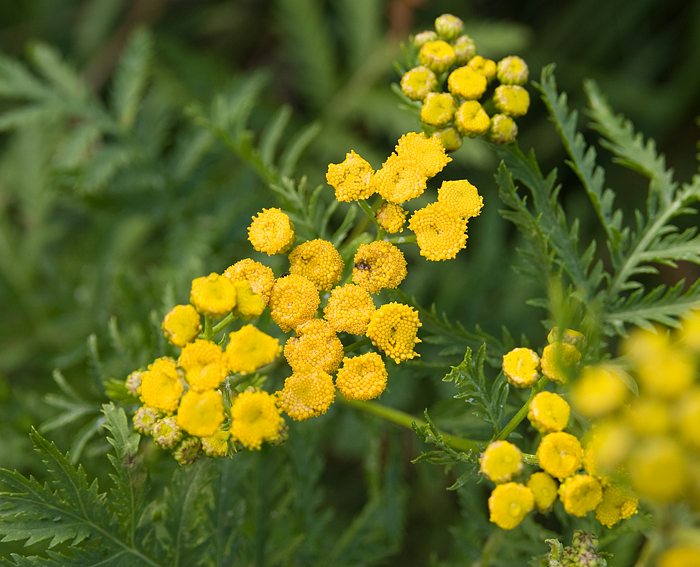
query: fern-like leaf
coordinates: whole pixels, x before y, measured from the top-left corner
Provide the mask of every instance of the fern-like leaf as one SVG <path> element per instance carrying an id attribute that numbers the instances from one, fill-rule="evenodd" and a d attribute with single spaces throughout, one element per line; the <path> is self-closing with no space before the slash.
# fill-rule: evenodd
<path id="1" fill-rule="evenodd" d="M 146 85 L 152 53 L 152 37 L 144 30 L 137 30 L 132 36 L 120 61 L 116 71 L 112 95 L 112 107 L 117 120 L 124 128 L 129 129 L 135 121 L 139 105 Z"/>

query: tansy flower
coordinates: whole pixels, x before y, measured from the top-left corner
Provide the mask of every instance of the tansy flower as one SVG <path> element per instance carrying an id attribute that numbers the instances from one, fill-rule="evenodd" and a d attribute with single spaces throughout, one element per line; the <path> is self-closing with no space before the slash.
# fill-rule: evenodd
<path id="1" fill-rule="evenodd" d="M 595 477 L 584 474 L 577 474 L 566 479 L 559 487 L 559 496 L 567 513 L 574 516 L 581 517 L 593 510 L 599 505 L 602 499 L 602 487 L 599 481 Z"/>
<path id="2" fill-rule="evenodd" d="M 377 221 L 381 228 L 390 234 L 402 232 L 407 215 L 407 211 L 397 204 L 386 202 L 379 209 L 376 214 Z"/>
<path id="3" fill-rule="evenodd" d="M 528 348 L 520 347 L 510 351 L 503 356 L 502 363 L 502 369 L 508 381 L 513 385 L 517 387 L 529 387 L 535 384 L 539 377 L 538 371 L 540 360 L 536 352 Z"/>
<path id="4" fill-rule="evenodd" d="M 240 394 L 234 399 L 231 410 L 232 421 L 231 430 L 231 437 L 249 450 L 260 450 L 263 441 L 274 442 L 280 438 L 284 425 L 284 421 L 277 407 L 275 397 L 263 391 L 247 391 Z"/>
<path id="5" fill-rule="evenodd" d="M 229 334 L 229 342 L 225 351 L 225 361 L 230 371 L 241 374 L 249 374 L 274 361 L 282 349 L 278 340 L 264 333 L 252 325 L 248 324 L 236 331 Z"/>
<path id="6" fill-rule="evenodd" d="M 686 544 L 684 545 L 677 545 L 664 551 L 658 558 L 657 567 L 694 567 L 700 564 L 700 545 Z"/>
<path id="7" fill-rule="evenodd" d="M 278 407 L 296 421 L 301 421 L 324 414 L 333 402 L 335 394 L 335 390 L 331 376 L 324 372 L 311 369 L 300 372 L 296 372 L 286 379 L 282 390 L 276 392 Z"/>
<path id="8" fill-rule="evenodd" d="M 326 179 L 329 185 L 333 187 L 335 191 L 336 199 L 342 202 L 347 202 L 367 199 L 376 191 L 372 185 L 373 176 L 374 172 L 370 164 L 355 152 L 352 151 L 347 153 L 344 161 L 338 164 L 329 164 L 326 175 Z"/>
<path id="9" fill-rule="evenodd" d="M 195 339 L 201 330 L 200 315 L 193 306 L 189 305 L 178 305 L 172 308 L 166 315 L 163 320 L 161 327 L 168 341 L 175 346 L 181 347 Z"/>
<path id="10" fill-rule="evenodd" d="M 252 222 L 248 228 L 248 238 L 251 244 L 256 251 L 265 253 L 269 255 L 273 255 L 285 252 L 290 248 L 293 243 L 295 235 L 292 223 L 288 215 L 278 208 L 264 208 L 262 211 L 252 218 Z"/>
<path id="11" fill-rule="evenodd" d="M 372 315 L 376 309 L 368 291 L 359 285 L 347 284 L 331 290 L 330 296 L 324 309 L 324 316 L 336 332 L 345 332 L 357 335 L 364 335 Z"/>
<path id="12" fill-rule="evenodd" d="M 480 457 L 480 472 L 496 483 L 501 483 L 509 481 L 522 470 L 522 455 L 519 449 L 513 444 L 507 441 L 495 441 L 490 443 Z"/>
<path id="13" fill-rule="evenodd" d="M 438 203 L 442 203 L 451 209 L 461 217 L 468 218 L 475 217 L 479 215 L 483 206 L 483 198 L 479 194 L 477 188 L 466 180 L 458 180 L 456 181 L 444 181 L 438 190 Z"/>
<path id="14" fill-rule="evenodd" d="M 421 108 L 420 118 L 423 123 L 431 126 L 438 127 L 444 126 L 451 122 L 456 110 L 456 106 L 454 98 L 448 93 L 427 93 Z"/>
<path id="15" fill-rule="evenodd" d="M 626 340 L 622 342 L 621 349 L 622 353 L 635 365 L 639 364 L 647 360 L 655 358 L 659 356 L 670 348 L 671 342 L 671 336 L 667 329 L 660 327 L 654 327 L 652 330 L 639 328 L 632 330 Z"/>
<path id="16" fill-rule="evenodd" d="M 139 369 L 131 372 L 127 377 L 125 381 L 125 386 L 127 390 L 131 395 L 135 396 L 139 396 L 140 392 L 141 383 L 142 379 L 143 369 Z"/>
<path id="17" fill-rule="evenodd" d="M 230 433 L 231 432 L 219 429 L 214 435 L 207 437 L 202 437 L 201 440 L 202 448 L 205 454 L 210 457 L 224 457 L 228 455 L 229 451 L 229 441 Z"/>
<path id="18" fill-rule="evenodd" d="M 353 400 L 370 400 L 378 397 L 385 391 L 388 375 L 386 368 L 381 356 L 376 353 L 371 352 L 353 357 L 347 357 L 343 359 L 343 365 L 338 371 L 336 379 L 336 386 L 345 398 Z"/>
<path id="19" fill-rule="evenodd" d="M 421 170 L 416 162 L 411 159 L 392 154 L 387 159 L 373 177 L 372 182 L 373 189 L 387 201 L 397 204 L 413 199 L 421 195 L 426 190 L 427 177 Z"/>
<path id="20" fill-rule="evenodd" d="M 558 492 L 558 487 L 556 482 L 551 476 L 544 472 L 539 471 L 532 474 L 528 480 L 527 485 L 533 493 L 535 504 L 540 512 L 546 512 L 550 510 L 556 499 Z"/>
<path id="21" fill-rule="evenodd" d="M 679 338 L 682 344 L 695 351 L 700 353 L 700 309 L 697 309 L 690 312 L 683 317 L 681 321 L 681 326 L 678 332 Z"/>
<path id="22" fill-rule="evenodd" d="M 414 212 L 409 222 L 409 228 L 415 233 L 421 256 L 432 261 L 441 261 L 455 258 L 458 252 L 466 246 L 467 236 L 467 221 L 444 203 L 436 202 Z"/>
<path id="23" fill-rule="evenodd" d="M 201 443 L 199 438 L 195 437 L 187 437 L 180 443 L 173 453 L 173 456 L 178 463 L 183 466 L 193 464 L 201 455 Z"/>
<path id="24" fill-rule="evenodd" d="M 612 365 L 601 364 L 597 365 L 584 367 L 580 376 L 573 385 L 571 395 L 573 405 L 580 414 L 588 418 L 599 418 L 619 408 L 626 400 L 629 390 L 624 380 L 624 375 L 621 369 Z"/>
<path id="25" fill-rule="evenodd" d="M 218 317 L 223 316 L 231 312 L 236 303 L 236 289 L 228 278 L 212 272 L 210 275 L 196 278 L 191 283 L 190 301 L 199 312 L 209 316 Z"/>
<path id="26" fill-rule="evenodd" d="M 433 71 L 426 67 L 422 66 L 418 66 L 408 71 L 402 76 L 400 84 L 402 92 L 409 98 L 413 100 L 423 100 L 428 94 L 436 89 L 437 85 L 437 79 Z"/>
<path id="27" fill-rule="evenodd" d="M 415 46 L 420 48 L 426 43 L 430 41 L 434 41 L 438 39 L 438 36 L 436 32 L 432 30 L 428 30 L 426 31 L 420 32 L 413 37 L 413 42 Z"/>
<path id="28" fill-rule="evenodd" d="M 487 85 L 487 81 L 484 76 L 467 66 L 462 66 L 451 72 L 448 78 L 448 87 L 450 92 L 466 100 L 478 100 L 485 92 Z"/>
<path id="29" fill-rule="evenodd" d="M 330 241 L 320 239 L 314 239 L 299 245 L 293 249 L 289 255 L 290 273 L 303 276 L 313 282 L 319 290 L 326 291 L 330 289 L 340 281 L 344 265 L 340 254 Z"/>
<path id="30" fill-rule="evenodd" d="M 688 481 L 688 465 L 685 452 L 679 443 L 669 438 L 657 438 L 649 440 L 635 448 L 629 458 L 628 467 L 631 483 L 634 490 L 641 496 L 657 503 L 668 503 L 682 498 Z"/>
<path id="31" fill-rule="evenodd" d="M 461 19 L 451 14 L 442 14 L 441 16 L 437 17 L 434 24 L 436 31 L 441 38 L 449 41 L 455 39 L 462 33 L 464 24 Z"/>
<path id="32" fill-rule="evenodd" d="M 290 337 L 287 341 L 284 348 L 284 355 L 293 371 L 302 371 L 308 368 L 317 369 L 330 374 L 337 370 L 343 358 L 343 346 L 328 321 L 315 319 L 309 321 L 297 327 L 297 336 Z"/>
<path id="33" fill-rule="evenodd" d="M 669 405 L 663 400 L 657 398 L 637 397 L 625 408 L 625 423 L 638 435 L 644 437 L 652 437 L 666 434 L 672 428 L 672 420 Z M 682 403 L 684 407 L 688 408 L 695 405 L 700 413 L 700 400 L 690 392 L 684 396 Z M 679 408 L 675 416 L 679 421 L 681 435 L 685 432 L 686 428 L 683 424 L 684 410 Z M 700 420 L 697 428 L 693 425 L 693 435 L 700 435 Z M 687 400 L 689 406 L 685 405 Z"/>
<path id="34" fill-rule="evenodd" d="M 562 330 L 557 327 L 553 327 L 548 334 L 547 339 L 548 343 L 551 344 L 558 342 L 568 343 L 579 349 L 583 347 L 585 340 L 585 336 L 580 332 L 573 329 L 566 329 Z"/>
<path id="35" fill-rule="evenodd" d="M 433 133 L 432 137 L 438 139 L 447 152 L 453 152 L 459 149 L 462 144 L 462 137 L 456 128 L 452 127 L 448 127 L 437 130 Z"/>
<path id="36" fill-rule="evenodd" d="M 144 404 L 153 408 L 167 412 L 173 412 L 177 407 L 184 388 L 178 373 L 175 361 L 166 357 L 161 357 L 152 363 L 149 367 L 142 375 L 142 381 L 140 391 L 140 395 Z"/>
<path id="37" fill-rule="evenodd" d="M 657 351 L 654 355 L 643 358 L 636 365 L 636 370 L 642 392 L 653 396 L 657 396 L 666 399 L 675 399 L 690 388 L 695 378 L 697 367 L 694 357 L 690 352 L 676 348 L 665 348 Z"/>
<path id="38" fill-rule="evenodd" d="M 527 487 L 518 483 L 511 482 L 498 485 L 492 492 L 488 500 L 488 504 L 490 515 L 490 521 L 502 529 L 509 530 L 513 529 L 519 525 L 527 514 L 534 508 L 534 497 L 532 491 Z"/>
<path id="39" fill-rule="evenodd" d="M 685 394 L 678 403 L 675 413 L 675 417 L 680 436 L 683 441 L 696 450 L 700 450 L 700 388 L 696 386 Z M 665 406 L 662 405 L 661 414 L 658 419 L 661 420 L 669 421 L 669 416 Z"/>
<path id="40" fill-rule="evenodd" d="M 273 287 L 269 306 L 272 319 L 284 332 L 288 332 L 309 319 L 313 318 L 320 303 L 319 293 L 313 282 L 301 275 L 293 274 L 278 279 Z"/>
<path id="41" fill-rule="evenodd" d="M 249 282 L 244 280 L 240 280 L 233 283 L 236 290 L 236 309 L 237 313 L 246 318 L 257 317 L 263 313 L 267 302 L 261 294 L 258 294 L 253 291 Z"/>
<path id="42" fill-rule="evenodd" d="M 554 393 L 548 392 L 540 392 L 534 396 L 530 403 L 528 413 L 528 418 L 532 425 L 539 431 L 543 433 L 562 431 L 567 426 L 570 414 L 570 408 L 568 403 L 560 396 Z"/>
<path id="43" fill-rule="evenodd" d="M 637 512 L 638 504 L 638 498 L 629 488 L 616 484 L 610 484 L 604 487 L 602 499 L 595 511 L 596 519 L 603 525 L 609 528 L 616 524 L 621 520 L 629 518 Z"/>
<path id="44" fill-rule="evenodd" d="M 496 64 L 493 60 L 477 55 L 468 61 L 468 67 L 481 74 L 486 78 L 487 82 L 491 82 L 495 78 L 497 69 Z"/>
<path id="45" fill-rule="evenodd" d="M 476 48 L 475 43 L 471 37 L 467 35 L 461 35 L 454 41 L 453 46 L 456 56 L 456 63 L 461 64 L 466 64 L 476 53 Z"/>
<path id="46" fill-rule="evenodd" d="M 376 293 L 384 289 L 394 289 L 403 281 L 407 274 L 406 261 L 402 252 L 394 245 L 385 241 L 375 241 L 368 244 L 363 244 L 359 246 L 355 254 L 353 262 L 352 280 L 355 284 L 359 285 L 371 293 Z"/>
<path id="47" fill-rule="evenodd" d="M 251 259 L 247 258 L 237 262 L 225 270 L 224 275 L 234 283 L 241 281 L 249 282 L 252 292 L 262 296 L 266 306 L 269 301 L 271 292 L 275 279 L 273 271 L 268 267 Z"/>
<path id="48" fill-rule="evenodd" d="M 479 102 L 473 100 L 469 100 L 462 103 L 459 107 L 455 115 L 455 123 L 460 133 L 467 136 L 477 136 L 485 133 L 489 130 L 490 120 L 488 115 Z"/>
<path id="49" fill-rule="evenodd" d="M 177 415 L 177 424 L 185 431 L 191 435 L 199 437 L 209 437 L 215 434 L 224 419 L 224 410 L 223 401 L 220 392 L 216 390 L 208 390 L 201 393 L 191 390 L 182 397 Z"/>
<path id="50" fill-rule="evenodd" d="M 500 60 L 497 64 L 496 74 L 499 81 L 503 84 L 518 85 L 522 85 L 526 83 L 528 79 L 529 71 L 527 64 L 522 58 L 515 56 L 507 56 Z"/>
<path id="51" fill-rule="evenodd" d="M 368 326 L 366 334 L 373 344 L 398 364 L 403 361 L 420 356 L 412 348 L 421 340 L 416 337 L 418 329 L 421 325 L 417 311 L 407 305 L 392 302 L 383 305 L 373 313 Z"/>
<path id="52" fill-rule="evenodd" d="M 199 339 L 192 343 L 188 344 L 183 349 L 178 360 L 178 364 L 185 371 L 185 377 L 191 388 L 196 391 L 202 391 L 217 388 L 226 376 L 226 369 L 223 359 L 223 352 L 217 344 L 211 341 Z"/>
<path id="53" fill-rule="evenodd" d="M 143 434 L 150 435 L 152 430 L 153 426 L 160 416 L 159 411 L 148 406 L 141 406 L 135 411 L 133 418 L 133 426 L 136 431 Z"/>
<path id="54" fill-rule="evenodd" d="M 573 373 L 575 367 L 581 359 L 581 354 L 577 348 L 569 343 L 561 342 L 554 342 L 544 347 L 540 363 L 543 375 L 550 380 L 560 383 L 566 383 L 569 374 Z"/>
<path id="55" fill-rule="evenodd" d="M 514 142 L 518 133 L 518 127 L 514 120 L 508 115 L 499 113 L 492 115 L 489 130 L 489 137 L 494 143 L 501 144 L 508 144 Z"/>
<path id="56" fill-rule="evenodd" d="M 596 423 L 584 438 L 585 451 L 583 464 L 586 471 L 590 474 L 597 477 L 604 477 L 615 472 L 627 457 L 632 446 L 633 439 L 627 425 L 617 421 L 606 420 Z"/>
<path id="57" fill-rule="evenodd" d="M 528 91 L 522 87 L 517 85 L 502 85 L 495 88 L 494 96 L 494 103 L 497 109 L 504 114 L 515 117 L 522 116 L 526 114 L 528 110 L 530 101 Z"/>
<path id="58" fill-rule="evenodd" d="M 541 468 L 552 476 L 559 479 L 563 479 L 575 473 L 580 467 L 583 455 L 583 451 L 580 443 L 577 438 L 570 434 L 562 432 L 554 432 L 544 436 L 538 448 L 537 453 L 538 460 Z"/>
<path id="59" fill-rule="evenodd" d="M 177 425 L 175 417 L 171 416 L 167 416 L 156 421 L 153 425 L 150 434 L 158 445 L 164 449 L 172 449 L 182 437 L 182 431 Z"/>
<path id="60" fill-rule="evenodd" d="M 448 43 L 442 40 L 434 40 L 423 44 L 419 51 L 418 58 L 421 65 L 428 67 L 436 73 L 442 73 L 452 66 L 456 59 L 456 55 L 452 46 Z"/>
<path id="61" fill-rule="evenodd" d="M 409 132 L 400 137 L 395 148 L 396 154 L 399 158 L 414 163 L 419 169 L 420 173 L 429 178 L 438 174 L 453 159 L 445 154 L 445 149 L 437 139 L 427 136 L 423 133 Z"/>

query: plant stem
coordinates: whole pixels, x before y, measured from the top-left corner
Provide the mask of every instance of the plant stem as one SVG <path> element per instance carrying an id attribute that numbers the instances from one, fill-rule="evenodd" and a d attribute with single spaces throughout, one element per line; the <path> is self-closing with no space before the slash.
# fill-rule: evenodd
<path id="1" fill-rule="evenodd" d="M 227 326 L 230 322 L 234 320 L 234 315 L 232 311 L 225 317 L 215 325 L 214 324 L 211 330 L 213 335 L 217 334 L 219 332 Z"/>
<path id="2" fill-rule="evenodd" d="M 480 560 L 475 565 L 475 567 L 488 567 L 502 539 L 504 531 L 499 530 L 492 530 L 483 546 Z"/>
<path id="3" fill-rule="evenodd" d="M 203 333 L 204 339 L 208 340 L 212 340 L 211 339 L 213 335 L 212 321 L 210 317 L 205 315 L 204 318 L 204 328 Z"/>
<path id="4" fill-rule="evenodd" d="M 416 238 L 414 234 L 409 236 L 399 236 L 388 238 L 387 241 L 394 244 L 416 243 Z"/>
<path id="5" fill-rule="evenodd" d="M 506 439 L 526 417 L 528 412 L 530 403 L 534 397 L 544 386 L 546 382 L 546 378 L 541 378 L 532 389 L 530 395 L 527 400 L 518 411 L 496 436 L 495 439 L 500 440 Z"/>
<path id="6" fill-rule="evenodd" d="M 347 353 L 352 352 L 370 343 L 369 339 L 365 337 L 356 341 L 345 347 L 344 348 L 344 352 Z"/>

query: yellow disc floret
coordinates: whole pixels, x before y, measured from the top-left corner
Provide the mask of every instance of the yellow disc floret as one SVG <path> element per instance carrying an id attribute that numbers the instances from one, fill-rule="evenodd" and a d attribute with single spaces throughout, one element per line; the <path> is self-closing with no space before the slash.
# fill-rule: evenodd
<path id="1" fill-rule="evenodd" d="M 191 390 L 184 395 L 180 403 L 177 415 L 177 424 L 185 431 L 191 435 L 199 437 L 210 437 L 216 433 L 224 419 L 224 410 L 223 401 L 220 392 L 216 390 L 210 390 L 200 393 Z"/>
<path id="2" fill-rule="evenodd" d="M 403 281 L 407 274 L 406 260 L 402 252 L 394 245 L 385 241 L 375 241 L 368 244 L 363 244 L 358 247 L 353 260 L 352 282 L 359 285 L 371 293 L 376 293 L 384 289 L 394 289 Z"/>
<path id="3" fill-rule="evenodd" d="M 181 347 L 194 340 L 201 330 L 200 315 L 193 306 L 189 305 L 177 305 L 167 313 L 163 320 L 161 327 L 166 337 L 170 343 L 176 346 Z"/>
<path id="4" fill-rule="evenodd" d="M 510 481 L 513 477 L 521 472 L 523 465 L 521 452 L 515 445 L 507 441 L 500 440 L 490 443 L 480 457 L 480 472 L 496 483 L 501 483 Z"/>
<path id="5" fill-rule="evenodd" d="M 445 149 L 438 139 L 427 136 L 422 133 L 410 132 L 405 134 L 399 139 L 395 148 L 396 154 L 399 158 L 414 163 L 421 174 L 429 178 L 438 174 L 452 159 L 445 153 Z"/>
<path id="6" fill-rule="evenodd" d="M 547 433 L 561 431 L 566 428 L 570 415 L 570 408 L 568 403 L 559 395 L 551 392 L 540 392 L 534 396 L 530 403 L 528 413 L 528 418 L 532 425 L 539 431 L 543 433 Z"/>
<path id="7" fill-rule="evenodd" d="M 260 316 L 264 310 L 267 302 L 262 295 L 254 292 L 248 281 L 235 281 L 233 284 L 236 289 L 236 313 L 245 318 L 251 318 Z"/>
<path id="8" fill-rule="evenodd" d="M 221 429 L 211 436 L 201 438 L 202 449 L 207 456 L 212 457 L 224 457 L 228 455 L 229 451 L 229 444 L 230 432 Z"/>
<path id="9" fill-rule="evenodd" d="M 295 235 L 293 225 L 288 215 L 279 208 L 264 209 L 252 218 L 252 222 L 248 228 L 248 238 L 251 244 L 256 251 L 265 253 L 269 255 L 273 255 L 285 252 L 290 248 L 293 243 Z"/>
<path id="10" fill-rule="evenodd" d="M 237 262 L 225 270 L 224 275 L 234 283 L 244 281 L 248 282 L 253 293 L 260 295 L 263 299 L 266 306 L 269 301 L 270 295 L 275 279 L 273 271 L 268 267 L 251 259 L 247 258 Z"/>
<path id="11" fill-rule="evenodd" d="M 538 380 L 539 376 L 538 372 L 540 361 L 539 357 L 536 352 L 528 348 L 520 347 L 510 351 L 503 356 L 502 367 L 507 380 L 513 385 L 517 387 L 530 387 Z"/>
<path id="12" fill-rule="evenodd" d="M 317 288 L 310 280 L 303 276 L 294 274 L 277 279 L 272 290 L 270 304 L 270 312 L 273 320 L 285 333 L 299 325 L 313 318 L 320 303 L 320 298 Z"/>
<path id="13" fill-rule="evenodd" d="M 453 47 L 445 41 L 441 40 L 429 41 L 423 45 L 420 49 L 418 56 L 421 65 L 428 67 L 436 73 L 442 73 L 452 66 L 456 59 L 456 55 Z"/>
<path id="14" fill-rule="evenodd" d="M 571 475 L 577 471 L 581 465 L 583 455 L 583 451 L 580 443 L 578 439 L 572 435 L 564 432 L 555 432 L 546 435 L 541 441 L 537 451 L 538 460 L 541 468 L 552 476 L 559 479 L 563 479 Z"/>
<path id="15" fill-rule="evenodd" d="M 290 269 L 290 274 L 297 274 L 305 277 L 314 283 L 319 290 L 325 291 L 329 290 L 340 281 L 344 265 L 340 254 L 330 241 L 320 239 L 314 239 L 299 245 L 292 250 L 289 255 Z"/>
<path id="16" fill-rule="evenodd" d="M 162 357 L 155 360 L 141 376 L 140 397 L 146 406 L 167 412 L 173 412 L 177 407 L 184 388 L 183 384 L 178 373 L 175 361 L 167 357 Z"/>
<path id="17" fill-rule="evenodd" d="M 489 131 L 489 137 L 492 142 L 499 144 L 508 144 L 514 142 L 518 133 L 518 128 L 513 118 L 505 114 L 498 113 L 491 116 L 491 121 Z"/>
<path id="18" fill-rule="evenodd" d="M 420 117 L 421 121 L 429 126 L 440 127 L 444 126 L 451 122 L 456 110 L 456 106 L 454 98 L 448 93 L 430 93 L 426 96 L 421 108 Z"/>
<path id="19" fill-rule="evenodd" d="M 496 64 L 493 60 L 477 55 L 470 59 L 468 63 L 468 67 L 484 76 L 489 83 L 495 78 L 497 70 Z"/>
<path id="20" fill-rule="evenodd" d="M 506 56 L 498 62 L 496 71 L 498 80 L 503 84 L 518 85 L 522 85 L 526 83 L 528 79 L 529 71 L 527 64 L 522 58 L 515 56 Z"/>
<path id="21" fill-rule="evenodd" d="M 546 512 L 550 510 L 556 499 L 558 492 L 558 486 L 555 480 L 547 473 L 539 471 L 532 474 L 528 480 L 527 485 L 531 490 L 535 500 L 535 504 L 540 512 Z"/>
<path id="22" fill-rule="evenodd" d="M 644 357 L 636 365 L 636 370 L 642 392 L 653 396 L 657 396 L 666 399 L 675 399 L 689 389 L 695 378 L 697 367 L 695 359 L 691 352 L 675 347 L 661 348 L 651 356 Z"/>
<path id="23" fill-rule="evenodd" d="M 313 319 L 297 327 L 297 336 L 290 337 L 287 341 L 284 348 L 284 355 L 293 371 L 298 372 L 309 368 L 322 370 L 327 373 L 334 373 L 338 368 L 343 358 L 343 345 L 328 322 L 324 320 Z"/>
<path id="24" fill-rule="evenodd" d="M 414 212 L 409 222 L 409 227 L 415 234 L 421 255 L 427 259 L 433 261 L 449 260 L 455 258 L 458 252 L 466 247 L 467 237 L 467 219 L 462 217 L 449 206 L 439 201 L 428 205 Z"/>
<path id="25" fill-rule="evenodd" d="M 490 122 L 490 118 L 482 106 L 478 101 L 469 100 L 462 103 L 459 107 L 455 115 L 455 123 L 460 133 L 467 136 L 477 136 L 485 133 L 489 130 Z"/>
<path id="26" fill-rule="evenodd" d="M 504 114 L 515 117 L 522 116 L 526 114 L 528 110 L 530 102 L 528 91 L 522 87 L 517 85 L 501 85 L 495 89 L 494 96 L 494 103 L 497 109 Z"/>
<path id="27" fill-rule="evenodd" d="M 346 284 L 332 290 L 324 310 L 324 316 L 336 332 L 345 332 L 357 335 L 364 335 L 372 314 L 376 309 L 369 293 L 365 288 L 354 284 Z"/>
<path id="28" fill-rule="evenodd" d="M 678 332 L 680 342 L 687 347 L 696 352 L 700 352 L 700 309 L 695 309 L 684 316 L 681 321 L 681 326 Z"/>
<path id="29" fill-rule="evenodd" d="M 230 371 L 241 374 L 249 374 L 274 361 L 282 349 L 278 340 L 261 331 L 254 326 L 249 324 L 236 331 L 229 334 L 229 342 L 225 351 L 225 360 Z"/>
<path id="30" fill-rule="evenodd" d="M 681 445 L 671 438 L 656 438 L 639 445 L 630 456 L 628 467 L 632 486 L 636 493 L 656 503 L 668 503 L 682 498 L 688 481 L 688 465 L 685 452 Z"/>
<path id="31" fill-rule="evenodd" d="M 570 375 L 574 373 L 575 368 L 581 358 L 581 354 L 579 350 L 571 344 L 563 342 L 554 342 L 544 347 L 541 359 L 541 367 L 543 375 L 550 380 L 560 383 L 565 383 Z"/>
<path id="32" fill-rule="evenodd" d="M 466 180 L 458 180 L 454 181 L 444 181 L 438 191 L 438 203 L 442 203 L 451 209 L 460 216 L 468 219 L 479 215 L 483 206 L 483 198 L 478 192 L 477 188 Z"/>
<path id="33" fill-rule="evenodd" d="M 335 394 L 335 390 L 331 376 L 324 372 L 317 370 L 307 370 L 302 372 L 296 372 L 286 379 L 282 390 L 276 392 L 279 407 L 294 420 L 301 421 L 324 414 L 333 402 Z"/>
<path id="34" fill-rule="evenodd" d="M 559 497 L 563 504 L 565 510 L 568 514 L 579 517 L 585 516 L 589 512 L 595 510 L 602 500 L 602 487 L 600 481 L 594 477 L 586 474 L 577 474 L 566 479 L 559 487 Z"/>
<path id="35" fill-rule="evenodd" d="M 487 85 L 487 79 L 480 73 L 467 66 L 464 66 L 452 71 L 448 78 L 448 87 L 450 92 L 466 100 L 478 100 L 485 92 Z"/>
<path id="36" fill-rule="evenodd" d="M 505 530 L 511 530 L 518 526 L 529 512 L 534 508 L 534 497 L 532 491 L 528 487 L 518 483 L 511 482 L 496 486 L 489 497 L 488 504 L 490 516 L 490 521 Z"/>
<path id="37" fill-rule="evenodd" d="M 421 325 L 417 311 L 410 306 L 394 302 L 383 305 L 373 313 L 368 326 L 366 334 L 373 344 L 398 364 L 403 361 L 420 356 L 413 349 L 420 340 L 416 337 L 418 329 Z"/>
<path id="38" fill-rule="evenodd" d="M 633 438 L 627 424 L 617 420 L 603 420 L 596 423 L 592 429 L 586 434 L 585 441 L 584 468 L 590 474 L 602 478 L 617 473 L 621 465 L 627 457 L 633 442 Z"/>
<path id="39" fill-rule="evenodd" d="M 374 172 L 370 164 L 355 152 L 353 151 L 347 153 L 344 161 L 338 164 L 329 164 L 326 175 L 326 179 L 329 185 L 334 188 L 337 201 L 346 202 L 368 199 L 375 191 L 372 183 Z"/>
<path id="40" fill-rule="evenodd" d="M 408 97 L 413 100 L 423 100 L 428 94 L 436 89 L 437 85 L 437 79 L 433 71 L 424 66 L 418 66 L 408 71 L 402 76 L 400 84 L 402 92 Z"/>
<path id="41" fill-rule="evenodd" d="M 595 511 L 596 519 L 603 525 L 609 528 L 621 521 L 630 517 L 636 513 L 638 508 L 638 498 L 629 488 L 618 484 L 610 484 L 604 487 L 602 499 Z"/>
<path id="42" fill-rule="evenodd" d="M 659 557 L 656 567 L 694 567 L 700 564 L 700 545 L 696 543 L 695 544 L 677 545 L 664 551 Z"/>
<path id="43" fill-rule="evenodd" d="M 587 366 L 583 368 L 580 376 L 573 385 L 571 393 L 572 403 L 579 414 L 589 418 L 599 418 L 619 408 L 625 401 L 630 391 L 625 382 L 625 377 L 622 369 L 611 365 L 600 364 L 593 366 Z"/>
<path id="44" fill-rule="evenodd" d="M 392 203 L 400 204 L 419 196 L 426 190 L 427 176 L 419 170 L 418 164 L 407 158 L 402 158 L 393 153 L 383 164 L 381 168 L 377 171 L 372 181 L 374 190 L 386 200 Z"/>
<path id="45" fill-rule="evenodd" d="M 275 396 L 263 391 L 247 391 L 240 394 L 234 399 L 231 409 L 232 424 L 231 429 L 231 438 L 250 450 L 259 450 L 264 441 L 274 442 L 280 439 L 284 425 L 284 421 L 277 406 Z"/>
<path id="46" fill-rule="evenodd" d="M 221 275 L 212 272 L 209 276 L 195 278 L 192 282 L 190 296 L 190 301 L 199 312 L 209 316 L 218 317 L 223 316 L 231 312 L 236 303 L 236 289 L 229 279 Z"/>
<path id="47" fill-rule="evenodd" d="M 354 357 L 347 357 L 343 359 L 343 365 L 338 371 L 336 379 L 336 387 L 346 399 L 357 400 L 370 400 L 378 397 L 385 391 L 388 375 L 383 359 L 376 353 L 370 352 Z"/>
<path id="48" fill-rule="evenodd" d="M 402 232 L 407 216 L 407 211 L 397 204 L 386 202 L 378 209 L 376 216 L 377 221 L 380 227 L 388 233 L 391 234 Z"/>
<path id="49" fill-rule="evenodd" d="M 199 339 L 184 347 L 178 360 L 179 366 L 184 370 L 186 379 L 191 388 L 196 391 L 204 391 L 218 387 L 226 376 L 227 372 L 222 350 L 215 342 Z"/>

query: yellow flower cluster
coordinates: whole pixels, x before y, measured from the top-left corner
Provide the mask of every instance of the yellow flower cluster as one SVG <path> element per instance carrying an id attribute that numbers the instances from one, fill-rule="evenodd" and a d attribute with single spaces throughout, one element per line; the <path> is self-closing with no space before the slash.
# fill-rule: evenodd
<path id="1" fill-rule="evenodd" d="M 435 31 L 421 32 L 414 37 L 413 67 L 404 73 L 400 82 L 401 91 L 410 100 L 420 104 L 420 119 L 425 130 L 442 141 L 449 152 L 460 148 L 462 136 L 476 136 L 487 135 L 491 141 L 501 144 L 513 142 L 517 136 L 517 126 L 514 119 L 526 114 L 529 107 L 529 93 L 524 87 L 528 79 L 528 67 L 524 60 L 516 56 L 507 56 L 497 62 L 478 54 L 473 40 L 463 32 L 463 22 L 454 16 L 446 14 L 435 19 Z M 491 115 L 486 111 L 491 106 L 495 110 Z"/>

